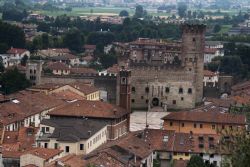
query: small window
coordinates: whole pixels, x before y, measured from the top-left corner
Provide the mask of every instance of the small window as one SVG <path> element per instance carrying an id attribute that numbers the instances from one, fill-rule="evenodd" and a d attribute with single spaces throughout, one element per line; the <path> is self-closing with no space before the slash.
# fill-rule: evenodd
<path id="1" fill-rule="evenodd" d="M 173 122 L 170 122 L 170 126 L 173 126 Z"/>
<path id="2" fill-rule="evenodd" d="M 169 87 L 166 87 L 165 90 L 166 93 L 169 93 L 170 91 Z"/>
<path id="3" fill-rule="evenodd" d="M 146 93 L 149 93 L 149 87 L 146 87 L 145 90 Z"/>
<path id="4" fill-rule="evenodd" d="M 211 153 L 210 158 L 214 158 L 214 154 L 212 154 Z"/>
<path id="5" fill-rule="evenodd" d="M 176 100 L 173 100 L 173 104 L 176 105 Z"/>
<path id="6" fill-rule="evenodd" d="M 49 132 L 49 127 L 46 127 L 46 132 Z"/>
<path id="7" fill-rule="evenodd" d="M 54 149 L 58 149 L 58 143 L 54 143 Z"/>
<path id="8" fill-rule="evenodd" d="M 200 128 L 203 128 L 203 124 L 200 124 Z"/>
<path id="9" fill-rule="evenodd" d="M 186 124 L 182 123 L 182 127 L 186 126 L 184 125 Z"/>
<path id="10" fill-rule="evenodd" d="M 123 77 L 121 79 L 121 84 L 126 84 L 126 79 L 127 78 Z"/>
<path id="11" fill-rule="evenodd" d="M 185 156 L 189 156 L 189 153 L 185 153 Z"/>
<path id="12" fill-rule="evenodd" d="M 179 94 L 183 94 L 183 88 L 179 88 Z"/>
<path id="13" fill-rule="evenodd" d="M 146 102 L 147 105 L 149 101 L 148 99 L 144 102 Z"/>
<path id="14" fill-rule="evenodd" d="M 141 99 L 144 99 L 144 96 L 141 96 Z"/>
<path id="15" fill-rule="evenodd" d="M 185 100 L 184 99 L 184 97 L 181 97 L 181 101 Z"/>
<path id="16" fill-rule="evenodd" d="M 44 148 L 48 148 L 48 143 L 44 143 Z"/>
<path id="17" fill-rule="evenodd" d="M 80 144 L 80 150 L 84 150 L 84 144 Z"/>
<path id="18" fill-rule="evenodd" d="M 192 88 L 189 88 L 188 90 L 188 94 L 192 94 Z"/>
<path id="19" fill-rule="evenodd" d="M 134 103 L 136 101 L 133 99 L 131 99 L 131 102 Z"/>
<path id="20" fill-rule="evenodd" d="M 212 129 L 215 129 L 215 125 L 212 125 Z"/>
<path id="21" fill-rule="evenodd" d="M 225 127 L 226 126 L 222 125 L 222 129 L 225 129 Z"/>
<path id="22" fill-rule="evenodd" d="M 194 38 L 191 40 L 194 42 L 197 40 Z"/>
<path id="23" fill-rule="evenodd" d="M 131 91 L 134 92 L 135 92 L 135 87 L 132 87 Z"/>
<path id="24" fill-rule="evenodd" d="M 194 124 L 194 128 L 198 127 L 196 126 L 198 125 Z"/>
<path id="25" fill-rule="evenodd" d="M 65 152 L 68 153 L 69 153 L 70 148 L 68 147 L 70 146 L 65 146 Z"/>

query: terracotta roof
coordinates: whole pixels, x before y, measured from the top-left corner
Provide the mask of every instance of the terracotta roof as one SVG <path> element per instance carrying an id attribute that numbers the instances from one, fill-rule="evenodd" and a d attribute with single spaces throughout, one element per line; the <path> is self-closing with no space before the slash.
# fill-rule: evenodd
<path id="1" fill-rule="evenodd" d="M 216 73 L 213 72 L 208 70 L 204 70 L 204 76 L 211 77 L 216 76 Z"/>
<path id="2" fill-rule="evenodd" d="M 205 48 L 204 53 L 207 54 L 215 54 L 217 50 L 218 52 L 218 49 L 216 48 Z"/>
<path id="3" fill-rule="evenodd" d="M 64 91 L 57 92 L 53 92 L 52 95 L 58 99 L 69 101 L 76 100 L 82 100 L 86 99 L 82 96 L 81 96 L 78 94 L 70 90 L 62 90 Z"/>
<path id="4" fill-rule="evenodd" d="M 48 167 L 58 167 L 56 163 L 59 162 L 60 164 L 64 164 L 65 166 L 74 167 L 86 167 L 86 161 L 84 160 L 83 159 L 81 155 L 69 154 L 61 158 L 57 159 L 54 161 L 47 165 L 45 166 Z"/>
<path id="5" fill-rule="evenodd" d="M 98 89 L 92 85 L 88 85 L 84 83 L 73 83 L 69 84 L 70 86 L 80 91 L 86 95 L 89 95 L 90 94 L 98 91 Z"/>
<path id="6" fill-rule="evenodd" d="M 94 75 L 98 74 L 98 73 L 95 69 L 82 67 L 81 67 L 77 68 L 71 68 L 70 70 L 72 74 L 80 74 L 87 75 L 85 74 Z"/>
<path id="7" fill-rule="evenodd" d="M 57 56 L 54 56 L 49 59 L 54 60 L 59 60 L 57 61 L 62 60 L 67 60 L 76 59 L 77 57 L 75 55 L 68 53 L 65 54 Z"/>
<path id="8" fill-rule="evenodd" d="M 25 154 L 31 154 L 41 158 L 45 160 L 48 160 L 58 155 L 64 151 L 56 149 L 41 148 L 37 147 L 39 148 L 35 148 L 26 152 Z"/>
<path id="9" fill-rule="evenodd" d="M 69 66 L 68 66 L 65 64 L 61 62 L 55 62 L 51 64 L 48 66 L 49 69 L 54 70 L 69 70 Z"/>
<path id="10" fill-rule="evenodd" d="M 3 156 L 6 157 L 19 158 L 21 154 L 22 154 L 31 149 L 33 149 L 33 146 L 31 145 L 35 144 L 35 135 L 38 129 L 32 127 L 26 128 L 27 127 L 23 127 L 18 131 L 5 131 L 4 136 L 3 145 L 2 143 L 3 152 Z"/>
<path id="11" fill-rule="evenodd" d="M 47 114 L 54 116 L 70 116 L 81 117 L 100 118 L 119 118 L 126 114 L 130 113 L 124 109 L 114 105 L 104 102 L 99 101 L 95 101 L 81 100 L 82 101 L 78 101 L 67 104 L 54 110 Z"/>
<path id="12" fill-rule="evenodd" d="M 233 100 L 229 98 L 224 99 L 214 98 L 206 98 L 205 102 L 206 100 L 206 102 L 210 102 L 214 105 L 220 107 L 227 108 L 231 108 L 229 107 L 235 104 L 234 100 Z"/>
<path id="13" fill-rule="evenodd" d="M 240 89 L 244 89 L 248 88 L 249 90 L 250 86 L 250 81 L 244 81 L 246 82 L 241 82 L 237 84 L 232 86 L 231 88 L 233 91 L 236 90 Z"/>
<path id="14" fill-rule="evenodd" d="M 84 61 L 85 61 L 89 62 L 93 60 L 95 58 L 93 56 L 89 55 L 82 58 Z"/>
<path id="15" fill-rule="evenodd" d="M 50 48 L 47 50 L 51 50 L 58 53 L 71 53 L 71 51 L 67 48 Z"/>
<path id="16" fill-rule="evenodd" d="M 180 112 L 173 112 L 166 116 L 161 119 L 166 120 L 172 121 L 170 120 L 177 121 L 183 121 L 200 122 L 215 123 L 228 124 L 232 124 L 245 125 L 246 123 L 246 117 L 243 115 L 239 115 L 226 113 L 210 112 L 197 112 L 187 111 L 184 111 Z"/>
<path id="17" fill-rule="evenodd" d="M 229 98 L 233 100 L 238 104 L 245 105 L 246 105 L 250 103 L 250 96 L 233 96 Z"/>
<path id="18" fill-rule="evenodd" d="M 86 49 L 90 49 L 95 50 L 96 49 L 96 45 L 84 45 L 85 50 Z"/>
<path id="19" fill-rule="evenodd" d="M 28 51 L 28 50 L 21 48 L 12 48 L 8 50 L 7 53 L 10 54 L 21 54 L 27 51 Z"/>
<path id="20" fill-rule="evenodd" d="M 112 65 L 114 66 L 108 68 L 107 71 L 107 73 L 116 74 L 118 73 L 120 69 L 118 65 L 116 64 Z"/>

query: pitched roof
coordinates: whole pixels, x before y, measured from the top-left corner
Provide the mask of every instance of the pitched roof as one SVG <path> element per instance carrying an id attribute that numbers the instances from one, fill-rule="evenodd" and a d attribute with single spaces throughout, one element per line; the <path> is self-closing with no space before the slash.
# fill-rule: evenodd
<path id="1" fill-rule="evenodd" d="M 61 62 L 53 62 L 55 63 L 51 63 L 48 67 L 49 69 L 54 70 L 69 70 L 69 67 L 65 64 Z"/>
<path id="2" fill-rule="evenodd" d="M 204 70 L 204 76 L 211 77 L 215 76 L 217 74 L 213 72 L 208 70 Z"/>
<path id="3" fill-rule="evenodd" d="M 87 75 L 85 74 L 91 75 L 95 75 L 99 73 L 95 70 L 95 69 L 83 67 L 78 67 L 80 68 L 71 68 L 70 70 L 72 74 L 76 74 Z"/>
<path id="4" fill-rule="evenodd" d="M 21 48 L 12 48 L 8 50 L 7 53 L 10 54 L 21 54 L 27 51 L 28 51 L 28 50 Z"/>
<path id="5" fill-rule="evenodd" d="M 185 121 L 198 122 L 215 123 L 228 124 L 232 124 L 245 125 L 246 123 L 246 117 L 243 115 L 239 115 L 226 113 L 212 112 L 202 112 L 196 111 L 198 112 L 187 111 L 184 111 L 180 112 L 173 112 L 166 116 L 161 119 L 165 120 L 172 121 L 170 120 L 177 121 Z"/>
<path id="6" fill-rule="evenodd" d="M 25 154 L 31 154 L 39 157 L 45 160 L 48 160 L 58 155 L 62 152 L 63 152 L 62 150 L 54 149 L 43 148 L 37 147 L 39 148 L 35 148 L 26 152 Z"/>
<path id="7" fill-rule="evenodd" d="M 207 54 L 215 54 L 217 50 L 218 52 L 218 49 L 216 48 L 205 48 L 204 53 Z"/>
<path id="8" fill-rule="evenodd" d="M 108 124 L 107 121 L 93 120 L 88 120 L 81 118 L 70 118 L 66 119 L 62 118 L 58 118 L 56 119 L 43 119 L 41 123 L 43 125 L 54 127 L 55 129 L 51 135 L 50 134 L 49 138 L 56 138 L 57 141 L 77 142 L 81 140 L 90 138 L 91 137 L 97 132 L 103 128 Z"/>
<path id="9" fill-rule="evenodd" d="M 119 68 L 118 64 L 114 64 L 113 66 L 108 68 L 107 71 L 109 73 L 113 74 L 117 74 L 118 73 L 120 68 Z"/>
<path id="10" fill-rule="evenodd" d="M 49 59 L 54 60 L 58 60 L 56 61 L 63 60 L 65 61 L 70 60 L 78 58 L 76 56 L 72 54 L 67 53 L 62 55 L 56 56 L 54 56 Z"/>
<path id="11" fill-rule="evenodd" d="M 83 160 L 81 155 L 69 154 L 61 158 L 57 159 L 56 160 L 52 162 L 45 166 L 48 167 L 58 167 L 57 164 L 58 161 L 60 164 L 64 164 L 65 166 L 76 167 L 86 167 L 85 160 Z"/>
<path id="12" fill-rule="evenodd" d="M 96 45 L 84 45 L 84 48 L 87 49 L 91 49 L 95 50 L 96 49 Z"/>
<path id="13" fill-rule="evenodd" d="M 118 106 L 113 105 L 108 103 L 99 101 L 95 101 L 81 100 L 82 101 L 78 101 L 67 104 L 54 110 L 47 114 L 54 116 L 69 116 L 80 117 L 99 118 L 119 118 L 129 113 L 129 112 L 122 108 Z"/>
<path id="14" fill-rule="evenodd" d="M 70 83 L 69 85 L 74 88 L 80 91 L 86 95 L 89 95 L 90 94 L 98 91 L 98 89 L 92 85 L 88 85 L 84 83 L 79 83 L 80 82 L 76 83 Z"/>

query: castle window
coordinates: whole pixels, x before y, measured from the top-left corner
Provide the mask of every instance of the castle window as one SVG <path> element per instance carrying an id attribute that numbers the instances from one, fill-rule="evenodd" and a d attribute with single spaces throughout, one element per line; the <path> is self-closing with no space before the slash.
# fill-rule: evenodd
<path id="1" fill-rule="evenodd" d="M 166 87 L 165 90 L 166 93 L 169 93 L 170 91 L 169 87 Z"/>
<path id="2" fill-rule="evenodd" d="M 183 94 L 183 88 L 179 88 L 179 94 Z"/>
<path id="3" fill-rule="evenodd" d="M 195 129 L 197 127 L 195 123 L 194 126 Z"/>
<path id="4" fill-rule="evenodd" d="M 181 97 L 181 101 L 185 100 L 184 99 L 184 97 Z"/>
<path id="5" fill-rule="evenodd" d="M 200 128 L 203 128 L 203 124 L 200 124 Z"/>
<path id="6" fill-rule="evenodd" d="M 134 103 L 136 101 L 133 99 L 131 99 L 131 102 Z"/>
<path id="7" fill-rule="evenodd" d="M 170 126 L 173 126 L 173 122 L 170 122 Z"/>
<path id="8" fill-rule="evenodd" d="M 173 104 L 175 105 L 176 104 L 176 100 L 173 100 Z"/>
<path id="9" fill-rule="evenodd" d="M 145 90 L 146 93 L 150 92 L 149 91 L 149 87 L 146 87 Z"/>
<path id="10" fill-rule="evenodd" d="M 132 87 L 131 91 L 134 92 L 135 92 L 135 87 Z"/>
<path id="11" fill-rule="evenodd" d="M 147 98 L 146 103 L 147 105 L 149 101 L 149 100 Z"/>
<path id="12" fill-rule="evenodd" d="M 188 94 L 192 94 L 192 88 L 189 88 L 188 90 Z"/>

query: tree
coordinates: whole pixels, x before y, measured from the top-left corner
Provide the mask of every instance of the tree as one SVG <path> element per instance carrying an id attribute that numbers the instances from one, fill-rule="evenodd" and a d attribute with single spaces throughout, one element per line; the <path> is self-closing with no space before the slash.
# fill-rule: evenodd
<path id="1" fill-rule="evenodd" d="M 122 10 L 119 15 L 121 17 L 128 17 L 129 15 L 128 11 L 124 10 Z"/>
<path id="2" fill-rule="evenodd" d="M 21 64 L 22 66 L 26 66 L 26 64 L 28 60 L 28 56 L 27 55 L 23 55 L 25 56 L 21 59 Z"/>
<path id="3" fill-rule="evenodd" d="M 190 160 L 187 165 L 187 167 L 206 167 L 206 166 L 203 160 L 200 156 L 196 155 L 193 155 L 190 159 Z"/>
<path id="4" fill-rule="evenodd" d="M 82 37 L 81 36 L 81 32 L 77 29 L 73 29 L 69 31 L 65 36 L 63 40 L 64 45 L 70 49 L 71 50 L 76 52 L 80 52 L 82 49 L 84 42 Z"/>
<path id="5" fill-rule="evenodd" d="M 178 3 L 178 13 L 181 18 L 185 17 L 186 15 L 187 5 L 186 4 L 182 2 L 183 3 Z"/>
<path id="6" fill-rule="evenodd" d="M 4 66 L 2 57 L 0 57 L 0 72 L 4 72 Z"/>
<path id="7" fill-rule="evenodd" d="M 214 26 L 213 32 L 216 33 L 218 33 L 221 29 L 221 25 L 217 24 Z"/>
<path id="8" fill-rule="evenodd" d="M 136 18 L 143 18 L 144 16 L 144 11 L 142 6 L 141 5 L 137 5 L 139 6 L 136 6 L 136 8 L 134 16 Z"/>
<path id="9" fill-rule="evenodd" d="M 26 79 L 25 74 L 20 73 L 17 68 L 9 70 L 8 70 L 2 74 L 2 76 L 0 78 L 0 84 L 2 85 L 1 90 L 3 92 L 6 94 L 14 93 L 15 92 L 26 89 L 28 87 L 31 85 L 30 82 Z"/>

